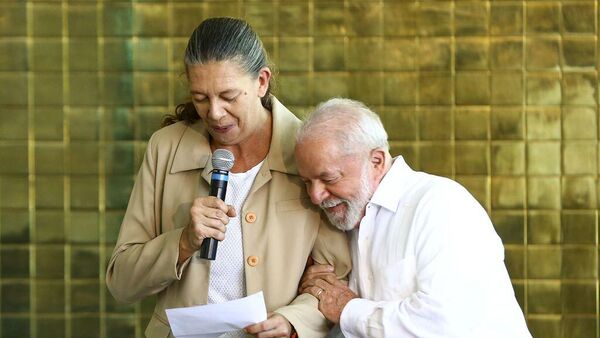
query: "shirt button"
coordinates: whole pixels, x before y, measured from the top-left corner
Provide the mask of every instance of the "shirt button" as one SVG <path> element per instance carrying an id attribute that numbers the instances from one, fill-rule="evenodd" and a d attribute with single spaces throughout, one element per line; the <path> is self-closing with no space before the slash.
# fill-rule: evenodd
<path id="1" fill-rule="evenodd" d="M 249 223 L 254 223 L 256 220 L 256 214 L 252 212 L 248 212 L 245 217 L 245 220 Z"/>
<path id="2" fill-rule="evenodd" d="M 248 266 L 249 265 L 253 267 L 257 265 L 258 263 L 258 257 L 256 256 L 249 256 L 247 259 Z"/>

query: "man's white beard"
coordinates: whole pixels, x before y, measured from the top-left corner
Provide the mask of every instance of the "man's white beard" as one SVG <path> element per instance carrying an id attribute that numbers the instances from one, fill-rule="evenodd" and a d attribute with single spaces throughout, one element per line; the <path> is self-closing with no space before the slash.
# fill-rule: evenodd
<path id="1" fill-rule="evenodd" d="M 358 225 L 362 218 L 363 211 L 370 199 L 373 192 L 368 183 L 368 170 L 366 166 L 361 174 L 361 182 L 357 197 L 351 200 L 347 199 L 331 198 L 324 201 L 319 205 L 324 211 L 329 220 L 334 226 L 343 231 L 348 231 L 353 229 Z M 345 212 L 330 212 L 327 208 L 333 207 L 339 204 L 343 204 L 347 207 Z"/>

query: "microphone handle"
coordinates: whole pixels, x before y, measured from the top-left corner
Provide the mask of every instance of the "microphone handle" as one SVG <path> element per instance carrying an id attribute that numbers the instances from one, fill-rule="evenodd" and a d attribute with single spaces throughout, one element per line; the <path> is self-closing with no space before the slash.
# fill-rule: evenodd
<path id="1" fill-rule="evenodd" d="M 210 192 L 210 196 L 214 196 L 224 201 L 225 199 L 226 192 L 228 180 L 228 171 L 214 169 L 211 176 Z M 201 245 L 200 250 L 200 258 L 211 260 L 215 260 L 216 258 L 218 244 L 218 240 L 210 237 L 204 239 Z"/>

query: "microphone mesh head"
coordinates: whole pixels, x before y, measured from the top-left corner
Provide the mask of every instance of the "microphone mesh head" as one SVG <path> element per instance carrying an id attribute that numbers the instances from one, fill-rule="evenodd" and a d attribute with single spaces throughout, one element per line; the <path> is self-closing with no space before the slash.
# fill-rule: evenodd
<path id="1" fill-rule="evenodd" d="M 214 169 L 229 171 L 233 167 L 235 159 L 233 154 L 229 151 L 225 149 L 216 149 L 212 155 L 212 165 Z"/>

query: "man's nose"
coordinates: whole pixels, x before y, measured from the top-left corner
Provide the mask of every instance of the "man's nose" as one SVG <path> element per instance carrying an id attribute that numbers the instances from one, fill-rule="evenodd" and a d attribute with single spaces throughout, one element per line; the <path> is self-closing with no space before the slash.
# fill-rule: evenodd
<path id="1" fill-rule="evenodd" d="M 320 205 L 327 197 L 328 195 L 327 191 L 322 183 L 312 183 L 308 189 L 308 193 L 311 199 L 312 203 L 316 205 Z"/>

